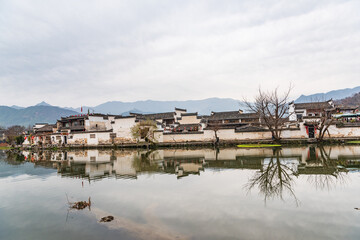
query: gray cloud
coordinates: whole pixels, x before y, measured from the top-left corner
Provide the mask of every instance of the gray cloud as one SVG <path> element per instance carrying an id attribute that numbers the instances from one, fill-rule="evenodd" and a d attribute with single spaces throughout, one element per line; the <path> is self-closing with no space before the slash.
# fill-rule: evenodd
<path id="1" fill-rule="evenodd" d="M 24 1 L 0 1 L 0 84 L 1 105 L 30 105 L 45 100 L 54 105 L 67 106 L 94 105 L 110 100 L 128 101 L 149 99 L 164 100 L 198 99 L 209 97 L 230 97 L 240 99 L 244 96 L 250 97 L 255 94 L 258 87 L 269 88 L 276 86 L 288 86 L 291 81 L 295 86 L 293 96 L 359 85 L 360 66 L 360 3 L 355 1 L 171 1 Z"/>

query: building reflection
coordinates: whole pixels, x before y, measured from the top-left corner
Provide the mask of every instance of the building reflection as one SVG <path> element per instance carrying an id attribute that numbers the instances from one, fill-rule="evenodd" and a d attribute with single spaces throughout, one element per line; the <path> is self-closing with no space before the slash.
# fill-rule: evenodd
<path id="1" fill-rule="evenodd" d="M 328 176 L 325 178 L 340 178 L 341 174 L 347 170 L 358 170 L 360 161 L 360 149 L 355 147 L 328 146 L 324 147 L 306 146 L 308 147 L 285 148 L 280 150 L 268 149 L 222 149 L 218 150 L 204 149 L 187 150 L 183 149 L 167 149 L 151 151 L 137 150 L 93 150 L 52 152 L 48 151 L 36 152 L 23 151 L 24 160 L 33 162 L 37 166 L 55 168 L 61 176 L 68 177 L 85 178 L 89 180 L 95 180 L 110 177 L 132 179 L 136 179 L 139 174 L 156 173 L 172 174 L 179 178 L 195 174 L 199 175 L 205 170 L 242 169 L 257 170 L 257 174 L 274 171 L 273 175 L 285 180 L 290 176 L 306 175 L 310 176 L 309 181 L 319 188 L 324 184 L 321 176 Z"/>

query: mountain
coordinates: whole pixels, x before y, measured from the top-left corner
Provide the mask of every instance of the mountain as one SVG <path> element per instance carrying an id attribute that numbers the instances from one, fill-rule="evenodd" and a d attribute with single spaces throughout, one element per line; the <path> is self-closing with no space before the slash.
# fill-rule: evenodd
<path id="1" fill-rule="evenodd" d="M 34 106 L 53 106 L 43 101 L 39 103 Z"/>
<path id="2" fill-rule="evenodd" d="M 130 116 L 130 113 L 146 114 L 154 113 L 152 112 L 144 112 L 137 109 L 132 109 L 126 112 L 121 113 L 122 116 Z"/>
<path id="3" fill-rule="evenodd" d="M 24 109 L 25 107 L 18 106 L 16 105 L 12 105 L 11 108 L 18 109 Z"/>
<path id="4" fill-rule="evenodd" d="M 339 100 L 344 98 L 349 97 L 355 94 L 360 92 L 360 86 L 357 86 L 359 87 L 335 90 L 325 93 L 318 93 L 310 95 L 301 95 L 297 100 L 296 98 L 295 102 L 299 103 L 301 102 L 302 103 L 314 101 L 325 101 L 331 99 L 335 100 Z"/>
<path id="5" fill-rule="evenodd" d="M 350 97 L 345 98 L 337 101 L 337 103 L 347 105 L 360 106 L 360 92 Z"/>
<path id="6" fill-rule="evenodd" d="M 107 114 L 120 114 L 128 112 L 134 109 L 141 112 L 148 113 L 163 112 L 167 112 L 174 111 L 175 107 L 187 109 L 188 112 L 197 112 L 200 114 L 210 114 L 211 111 L 230 111 L 237 110 L 241 109 L 241 102 L 238 100 L 227 98 L 207 98 L 209 99 L 198 100 L 176 101 L 157 101 L 149 100 L 143 101 L 129 102 L 113 101 L 104 103 L 94 107 L 83 106 L 83 112 L 87 114 L 88 108 L 92 112 Z M 75 109 L 80 113 L 80 108 Z"/>
<path id="7" fill-rule="evenodd" d="M 39 105 L 41 106 L 33 106 L 21 109 L 17 109 L 10 107 L 4 106 L 0 106 L 0 126 L 6 126 L 4 127 L 15 125 L 20 125 L 25 126 L 32 125 L 36 123 L 54 123 L 62 117 L 67 116 L 79 114 L 77 112 L 53 106 L 45 106 Z"/>

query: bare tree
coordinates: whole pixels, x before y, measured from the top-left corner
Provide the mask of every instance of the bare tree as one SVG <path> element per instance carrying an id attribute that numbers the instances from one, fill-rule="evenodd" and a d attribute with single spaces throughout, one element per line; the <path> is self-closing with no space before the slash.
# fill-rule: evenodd
<path id="1" fill-rule="evenodd" d="M 12 126 L 6 129 L 5 133 L 7 141 L 10 144 L 15 144 L 15 141 L 17 137 L 22 136 L 25 129 L 23 126 L 15 125 L 16 126 Z"/>
<path id="2" fill-rule="evenodd" d="M 208 123 L 207 128 L 213 131 L 214 131 L 215 141 L 214 139 L 214 144 L 217 145 L 218 145 L 219 141 L 218 135 L 217 134 L 220 129 L 221 129 L 221 123 Z"/>
<path id="3" fill-rule="evenodd" d="M 317 141 L 321 142 L 324 138 L 327 133 L 330 138 L 330 133 L 329 128 L 334 122 L 334 118 L 332 117 L 333 109 L 323 106 L 322 107 L 319 103 L 319 118 L 312 120 L 307 123 L 313 125 L 316 130 L 318 131 L 317 140 Z"/>
<path id="4" fill-rule="evenodd" d="M 267 92 L 263 91 L 259 87 L 258 95 L 255 97 L 254 102 L 250 102 L 245 99 L 244 100 L 245 105 L 251 112 L 259 114 L 261 123 L 265 125 L 271 132 L 273 140 L 277 142 L 281 141 L 281 133 L 284 124 L 287 120 L 287 116 L 289 107 L 288 103 L 289 95 L 292 89 L 291 84 L 288 89 L 280 96 L 278 92 L 278 88 L 272 91 Z"/>
<path id="5" fill-rule="evenodd" d="M 329 138 L 330 137 L 330 133 L 328 129 L 329 129 L 330 125 L 333 124 L 334 120 L 332 117 L 330 112 L 328 112 L 324 109 L 323 113 L 320 119 L 320 120 L 317 125 L 317 130 L 319 131 L 318 136 L 318 141 L 323 141 L 324 138 L 326 133 L 328 133 Z"/>

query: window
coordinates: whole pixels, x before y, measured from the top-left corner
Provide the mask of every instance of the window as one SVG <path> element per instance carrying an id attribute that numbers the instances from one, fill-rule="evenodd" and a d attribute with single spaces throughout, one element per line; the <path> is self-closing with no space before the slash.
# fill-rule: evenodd
<path id="1" fill-rule="evenodd" d="M 110 134 L 110 138 L 116 138 L 116 133 L 110 133 L 109 136 Z"/>
<path id="2" fill-rule="evenodd" d="M 69 139 L 73 139 L 73 136 L 71 135 L 69 135 Z"/>
<path id="3" fill-rule="evenodd" d="M 90 159 L 90 161 L 96 161 L 96 157 L 95 156 L 91 156 Z"/>
<path id="4" fill-rule="evenodd" d="M 90 134 L 90 138 L 96 138 L 96 134 Z"/>

